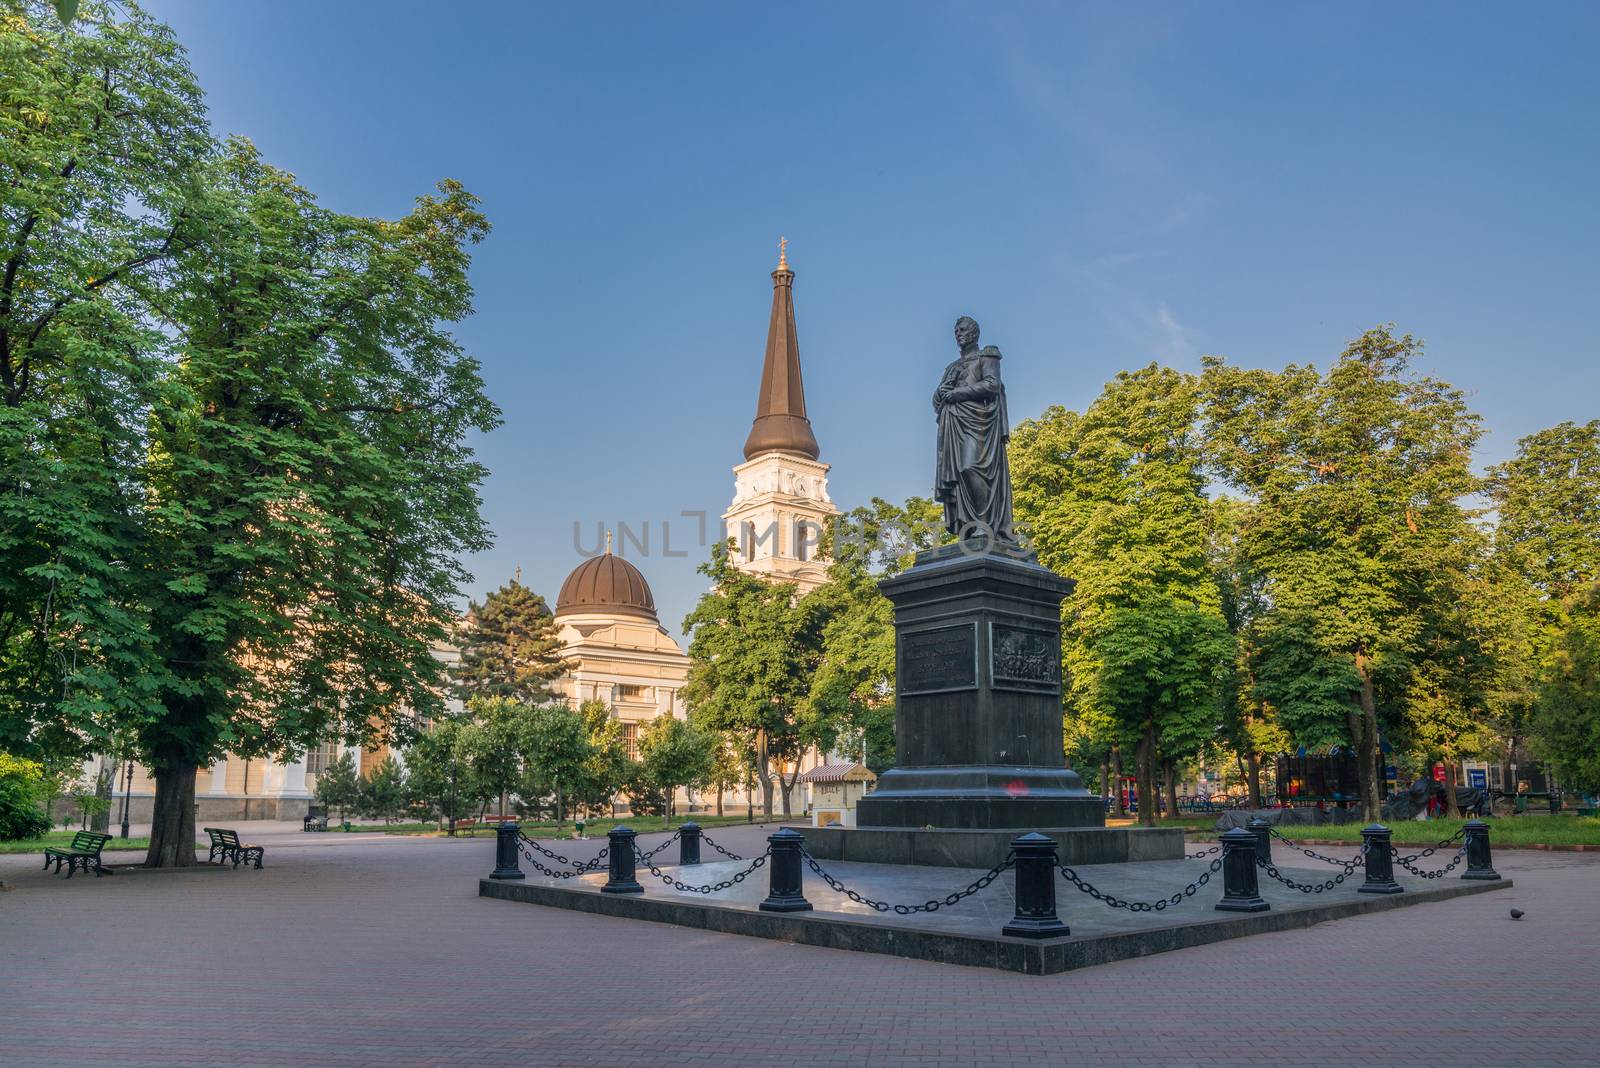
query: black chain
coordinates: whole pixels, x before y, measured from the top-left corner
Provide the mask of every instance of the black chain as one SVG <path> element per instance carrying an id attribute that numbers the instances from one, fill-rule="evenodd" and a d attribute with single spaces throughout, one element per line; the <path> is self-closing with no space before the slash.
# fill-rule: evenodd
<path id="1" fill-rule="evenodd" d="M 1202 859 L 1207 856 L 1215 854 L 1219 852 L 1221 848 L 1220 844 L 1196 853 L 1184 853 L 1184 859 Z"/>
<path id="2" fill-rule="evenodd" d="M 1308 884 L 1300 883 L 1282 874 L 1276 866 L 1263 857 L 1257 857 L 1257 864 L 1265 871 L 1268 876 L 1290 888 L 1308 894 L 1319 894 L 1332 889 L 1341 884 L 1362 865 L 1369 847 L 1365 842 L 1359 854 L 1348 861 L 1339 862 L 1343 869 L 1340 873 L 1323 883 Z"/>
<path id="3" fill-rule="evenodd" d="M 1298 850 L 1309 858 L 1335 866 L 1342 867 L 1352 862 L 1341 859 L 1330 857 L 1316 852 L 1293 841 L 1284 836 L 1273 827 L 1269 826 L 1268 830 L 1273 837 Z M 1358 858 L 1363 854 L 1358 854 Z"/>
<path id="4" fill-rule="evenodd" d="M 519 832 L 519 847 L 526 860 L 536 869 L 548 877 L 559 879 L 569 879 L 598 870 L 606 860 L 608 853 L 608 847 L 602 850 L 593 860 L 580 864 L 571 861 L 542 847 Z M 543 864 L 535 855 L 533 850 L 559 861 L 573 866 L 571 870 L 558 871 Z"/>
<path id="5" fill-rule="evenodd" d="M 700 837 L 703 843 L 710 845 L 713 849 L 732 860 L 743 860 L 744 858 L 722 847 L 702 832 Z"/>
<path id="6" fill-rule="evenodd" d="M 1413 858 L 1400 857 L 1397 850 L 1391 848 L 1391 854 L 1395 861 L 1414 875 L 1426 879 L 1435 879 L 1442 878 L 1455 869 L 1466 855 L 1467 848 L 1464 843 L 1444 869 L 1432 871 L 1424 871 L 1417 868 L 1409 861 Z M 1417 856 L 1431 854 L 1436 849 L 1430 849 Z"/>
<path id="7" fill-rule="evenodd" d="M 1463 839 L 1465 834 L 1465 827 L 1459 829 L 1450 837 L 1418 853 L 1403 857 L 1399 857 L 1397 849 L 1391 848 L 1391 854 L 1397 862 L 1411 870 L 1410 866 L 1415 861 L 1426 858 L 1440 849 L 1450 845 L 1459 839 Z"/>
<path id="8" fill-rule="evenodd" d="M 1135 912 L 1161 911 L 1171 906 L 1179 905 L 1186 899 L 1194 896 L 1223 865 L 1222 857 L 1217 857 L 1197 879 L 1187 885 L 1183 890 L 1174 893 L 1169 897 L 1150 902 L 1125 900 L 1104 892 L 1081 878 L 1070 866 L 1060 865 L 1061 876 L 1086 894 L 1112 908 L 1120 908 Z"/>
<path id="9" fill-rule="evenodd" d="M 742 882 L 752 873 L 764 866 L 771 852 L 770 847 L 767 851 L 755 858 L 749 867 L 718 883 L 696 886 L 684 883 L 664 872 L 658 867 L 646 860 L 644 862 L 652 874 L 677 890 L 708 895 L 728 889 Z M 642 861 L 645 855 L 636 849 L 636 854 Z"/>
<path id="10" fill-rule="evenodd" d="M 965 898 L 975 894 L 987 887 L 1003 872 L 1015 864 L 1014 855 L 1008 854 L 1006 859 L 967 886 L 964 890 L 953 892 L 940 899 L 931 899 L 921 904 L 912 905 L 896 904 L 871 899 L 847 887 L 820 866 L 812 855 L 802 847 L 801 852 L 811 869 L 836 892 L 843 894 L 855 903 L 862 904 L 880 913 L 892 911 L 899 915 L 936 912 L 941 908 L 955 905 Z"/>
<path id="11" fill-rule="evenodd" d="M 641 860 L 647 863 L 655 856 L 664 850 L 681 837 L 681 831 L 678 831 L 665 841 L 652 850 L 638 854 Z"/>

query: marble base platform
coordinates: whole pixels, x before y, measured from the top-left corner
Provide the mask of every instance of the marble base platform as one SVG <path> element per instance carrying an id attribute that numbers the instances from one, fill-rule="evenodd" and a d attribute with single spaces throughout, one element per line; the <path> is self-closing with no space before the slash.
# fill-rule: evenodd
<path id="1" fill-rule="evenodd" d="M 1107 908 L 1058 879 L 1058 913 L 1071 929 L 1063 937 L 1039 940 L 1006 937 L 999 932 L 1014 912 L 1013 876 L 1008 873 L 977 894 L 933 913 L 904 916 L 877 913 L 833 890 L 807 871 L 803 892 L 816 911 L 787 913 L 761 912 L 757 906 L 768 891 L 765 872 L 710 897 L 676 891 L 642 870 L 643 894 L 602 895 L 603 872 L 559 883 L 536 877 L 518 883 L 480 879 L 481 897 L 839 949 L 1042 975 L 1262 933 L 1302 928 L 1326 921 L 1511 888 L 1512 881 L 1423 880 L 1401 874 L 1402 893 L 1388 895 L 1357 894 L 1360 876 L 1324 894 L 1305 895 L 1264 879 L 1260 890 L 1271 910 L 1247 914 L 1215 911 L 1221 892 L 1220 875 L 1180 905 L 1161 912 L 1137 913 Z M 847 887 L 887 902 L 918 902 L 939 898 L 968 884 L 978 873 L 968 869 L 920 868 L 827 862 L 824 868 Z M 1078 874 L 1106 891 L 1131 900 L 1150 899 L 1172 892 L 1208 868 L 1206 860 L 1127 863 L 1077 867 Z M 747 861 L 672 867 L 669 874 L 690 885 L 715 883 L 749 866 Z M 1296 879 L 1324 878 L 1333 869 L 1292 870 Z M 503 929 L 514 938 L 515 920 L 509 916 Z"/>
<path id="2" fill-rule="evenodd" d="M 986 869 L 1004 861 L 1012 842 L 1023 830 L 918 829 L 873 827 L 796 827 L 805 835 L 807 847 L 816 858 L 864 863 Z M 1058 842 L 1060 862 L 1071 865 L 1103 864 L 1182 859 L 1184 852 L 1184 836 L 1182 828 L 1041 827 L 1037 830 Z"/>

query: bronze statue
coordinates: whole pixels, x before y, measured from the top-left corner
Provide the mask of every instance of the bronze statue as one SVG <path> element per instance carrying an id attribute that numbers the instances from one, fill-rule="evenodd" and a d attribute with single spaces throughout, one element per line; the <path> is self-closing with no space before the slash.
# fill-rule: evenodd
<path id="1" fill-rule="evenodd" d="M 932 400 L 938 423 L 935 498 L 944 504 L 945 529 L 961 538 L 1016 540 L 1012 530 L 1012 499 L 1006 450 L 1009 433 L 1005 392 L 1000 377 L 1000 351 L 994 345 L 978 349 L 979 326 L 972 318 L 963 316 L 955 323 L 955 337 L 961 355 L 947 366 Z"/>

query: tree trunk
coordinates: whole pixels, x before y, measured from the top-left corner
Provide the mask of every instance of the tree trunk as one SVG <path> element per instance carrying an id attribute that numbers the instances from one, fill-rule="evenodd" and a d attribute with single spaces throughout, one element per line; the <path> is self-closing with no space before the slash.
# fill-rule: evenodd
<path id="1" fill-rule="evenodd" d="M 1115 798 L 1115 809 L 1118 817 L 1125 817 L 1127 813 L 1122 786 L 1124 773 L 1120 748 L 1120 743 L 1112 746 L 1111 760 L 1114 777 L 1113 784 L 1113 794 Z"/>
<path id="2" fill-rule="evenodd" d="M 120 768 L 119 761 L 103 756 L 95 785 L 95 797 L 103 803 L 91 817 L 89 830 L 99 833 L 109 833 L 113 793 L 113 787 Z"/>
<path id="3" fill-rule="evenodd" d="M 756 753 L 758 766 L 757 773 L 762 787 L 764 821 L 771 821 L 773 814 L 773 786 L 767 738 L 765 730 L 757 733 Z"/>
<path id="4" fill-rule="evenodd" d="M 717 786 L 716 795 L 716 814 L 720 819 L 724 814 L 723 808 L 724 804 L 724 786 L 720 781 Z"/>
<path id="5" fill-rule="evenodd" d="M 1355 666 L 1361 681 L 1359 693 L 1359 716 L 1353 711 L 1351 719 L 1357 721 L 1352 730 L 1358 753 L 1358 779 L 1362 801 L 1364 819 L 1372 824 L 1381 818 L 1381 800 L 1376 767 L 1379 748 L 1375 693 L 1370 660 L 1364 652 L 1357 652 L 1355 659 Z"/>
<path id="6" fill-rule="evenodd" d="M 1261 771 L 1259 754 L 1252 750 L 1247 755 L 1247 763 L 1248 767 L 1247 780 L 1250 803 L 1253 808 L 1259 809 L 1265 807 L 1261 787 Z"/>
<path id="7" fill-rule="evenodd" d="M 154 769 L 155 792 L 150 845 L 144 866 L 150 868 L 196 866 L 194 803 L 197 769 L 187 761 L 180 761 L 175 767 L 171 761 L 160 761 Z"/>
<path id="8" fill-rule="evenodd" d="M 1166 796 L 1166 802 L 1167 818 L 1175 820 L 1179 814 L 1176 785 L 1176 762 L 1170 758 L 1163 758 L 1163 766 Z"/>
<path id="9" fill-rule="evenodd" d="M 1103 759 L 1100 764 L 1099 793 L 1102 799 L 1109 796 L 1110 778 L 1110 774 L 1109 753 L 1107 759 Z"/>
<path id="10" fill-rule="evenodd" d="M 1144 733 L 1137 747 L 1136 762 L 1138 812 L 1140 825 L 1150 827 L 1156 824 L 1155 775 L 1154 767 L 1156 760 L 1157 737 L 1153 719 L 1146 719 Z"/>

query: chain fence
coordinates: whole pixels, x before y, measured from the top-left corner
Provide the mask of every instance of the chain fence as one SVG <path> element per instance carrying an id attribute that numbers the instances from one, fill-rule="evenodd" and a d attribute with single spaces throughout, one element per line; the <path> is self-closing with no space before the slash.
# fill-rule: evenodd
<path id="1" fill-rule="evenodd" d="M 1391 856 L 1396 863 L 1414 875 L 1426 879 L 1441 879 L 1455 869 L 1466 856 L 1467 847 L 1464 841 L 1447 865 L 1442 869 L 1431 871 L 1425 871 L 1416 867 L 1414 862 L 1425 858 L 1465 837 L 1465 828 L 1463 827 L 1450 837 L 1415 854 L 1401 856 L 1396 848 L 1390 848 Z"/>
<path id="2" fill-rule="evenodd" d="M 1134 912 L 1147 912 L 1162 911 L 1169 907 L 1175 906 L 1192 897 L 1222 868 L 1223 860 L 1218 855 L 1197 878 L 1168 897 L 1149 902 L 1126 900 L 1102 891 L 1081 877 L 1068 865 L 1059 865 L 1060 873 L 1064 879 L 1092 898 L 1112 908 L 1119 908 Z"/>
<path id="3" fill-rule="evenodd" d="M 1343 871 L 1324 882 L 1318 883 L 1301 883 L 1281 873 L 1275 865 L 1262 856 L 1256 856 L 1257 865 L 1271 878 L 1290 888 L 1306 894 L 1319 894 L 1333 889 L 1341 884 L 1358 869 L 1362 867 L 1369 848 L 1368 844 L 1364 843 L 1359 853 L 1348 861 L 1339 861 Z"/>
<path id="4" fill-rule="evenodd" d="M 1342 867 L 1352 862 L 1343 859 L 1327 856 L 1316 852 L 1284 836 L 1274 827 L 1269 826 L 1268 829 L 1271 836 L 1302 853 L 1312 859 L 1335 866 Z M 1357 859 L 1364 855 L 1364 851 L 1358 855 Z"/>
<path id="5" fill-rule="evenodd" d="M 636 858 L 643 863 L 654 876 L 678 891 L 708 895 L 728 889 L 741 883 L 752 874 L 765 865 L 771 854 L 770 846 L 764 853 L 756 857 L 748 867 L 715 884 L 693 885 L 684 883 L 673 876 L 663 871 L 645 856 L 642 851 L 635 849 Z"/>
<path id="6" fill-rule="evenodd" d="M 1000 874 L 1014 866 L 1016 857 L 1008 853 L 1006 859 L 972 882 L 965 889 L 948 894 L 942 899 L 930 899 L 918 905 L 894 904 L 870 898 L 846 886 L 824 869 L 808 851 L 802 848 L 801 853 L 811 870 L 826 882 L 828 886 L 836 892 L 843 894 L 853 902 L 864 905 L 880 913 L 892 911 L 898 915 L 935 912 L 944 907 L 954 906 L 962 900 L 979 892 L 994 882 Z"/>
<path id="7" fill-rule="evenodd" d="M 712 846 L 710 847 L 729 859 L 737 861 L 745 859 L 741 856 L 723 848 L 702 831 L 700 836 L 703 843 Z"/>
<path id="8" fill-rule="evenodd" d="M 1208 856 L 1216 854 L 1220 852 L 1221 848 L 1220 844 L 1194 853 L 1184 853 L 1184 859 L 1202 859 Z"/>
<path id="9" fill-rule="evenodd" d="M 647 863 L 657 855 L 681 838 L 681 830 L 673 833 L 671 837 L 648 852 L 642 852 L 638 853 L 640 860 Z"/>
<path id="10" fill-rule="evenodd" d="M 595 858 L 585 862 L 577 862 L 546 848 L 518 830 L 519 848 L 525 859 L 537 870 L 549 877 L 557 879 L 568 879 L 599 870 L 606 864 L 609 852 L 609 846 L 602 848 Z M 559 871 L 546 865 L 539 860 L 535 852 L 569 868 L 571 870 Z"/>

